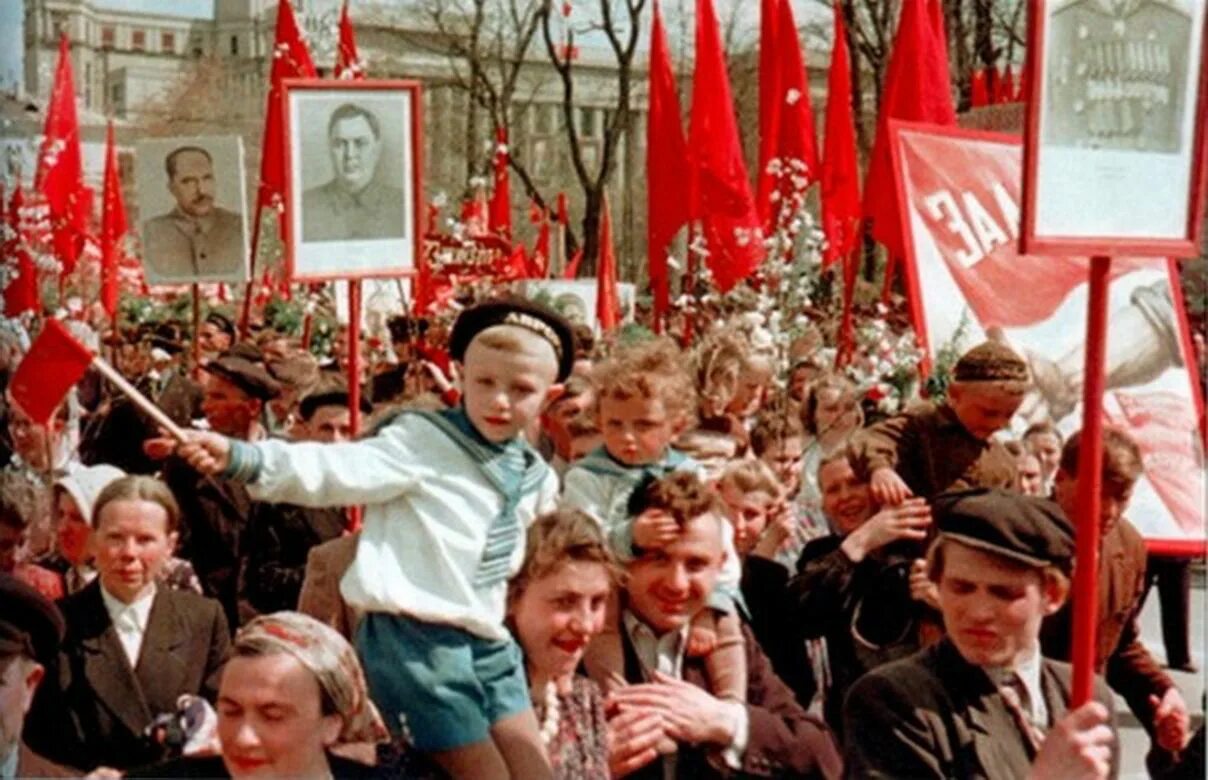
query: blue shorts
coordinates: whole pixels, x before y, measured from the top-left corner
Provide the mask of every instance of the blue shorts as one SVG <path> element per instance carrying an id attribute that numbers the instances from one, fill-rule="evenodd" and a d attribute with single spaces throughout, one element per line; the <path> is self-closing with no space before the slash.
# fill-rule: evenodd
<path id="1" fill-rule="evenodd" d="M 417 750 L 429 752 L 450 750 L 490 738 L 490 727 L 503 718 L 532 709 L 521 650 L 515 641 L 488 640 L 454 627 L 417 621 L 406 616 L 370 612 L 361 620 L 356 633 L 356 648 L 362 661 L 371 697 L 394 734 L 406 733 Z"/>

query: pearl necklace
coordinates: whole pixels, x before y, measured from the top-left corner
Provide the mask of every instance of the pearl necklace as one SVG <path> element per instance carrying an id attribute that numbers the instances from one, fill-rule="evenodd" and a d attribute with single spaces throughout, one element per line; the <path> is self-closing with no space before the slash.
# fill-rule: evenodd
<path id="1" fill-rule="evenodd" d="M 543 744 L 548 747 L 557 735 L 560 729 L 560 703 L 556 682 L 551 680 L 546 683 L 544 693 L 544 715 L 541 722 L 539 733 Z"/>

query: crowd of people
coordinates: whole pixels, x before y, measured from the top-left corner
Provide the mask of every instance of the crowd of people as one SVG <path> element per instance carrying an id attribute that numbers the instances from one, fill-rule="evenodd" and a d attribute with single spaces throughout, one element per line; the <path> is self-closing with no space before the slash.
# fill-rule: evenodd
<path id="1" fill-rule="evenodd" d="M 1120 771 L 1115 691 L 1152 738 L 1147 764 L 1154 778 L 1204 777 L 1204 727 L 1194 734 L 1179 688 L 1139 637 L 1138 615 L 1148 582 L 1145 543 L 1125 515 L 1142 467 L 1140 448 L 1123 430 L 1105 429 L 1095 692 L 1086 704 L 1072 700 L 1071 589 L 1080 440 L 1041 420 L 1014 438 L 1010 423 L 1033 386 L 1029 364 L 999 341 L 974 346 L 955 363 L 945 395 L 885 416 L 809 337 L 780 354 L 741 320 L 719 322 L 688 347 L 653 334 L 601 343 L 538 302 L 499 296 L 463 308 L 450 329 L 403 316 L 390 322 L 395 361 L 362 377 L 363 434 L 353 435 L 345 349 L 323 365 L 298 341 L 266 327 L 241 340 L 230 317 L 213 310 L 191 342 L 182 327 L 165 324 L 106 335 L 102 345 L 131 383 L 187 430 L 183 441 L 168 437 L 136 404 L 89 375 L 44 426 L 4 394 L 0 520 L 0 776 L 548 778 L 867 777 L 1105 778 Z M 22 338 L 0 333 L 0 383 L 20 361 Z M 1187 646 L 1167 648 L 1166 666 L 1189 668 Z"/>

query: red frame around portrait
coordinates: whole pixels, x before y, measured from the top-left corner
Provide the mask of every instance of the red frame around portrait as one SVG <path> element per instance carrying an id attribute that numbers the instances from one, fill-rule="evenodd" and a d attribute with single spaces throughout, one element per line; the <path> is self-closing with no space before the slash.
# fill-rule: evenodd
<path id="1" fill-rule="evenodd" d="M 291 125 L 290 95 L 296 91 L 409 92 L 411 98 L 410 136 L 412 203 L 412 242 L 413 262 L 410 269 L 374 269 L 325 274 L 297 275 L 295 260 L 296 240 L 292 210 L 295 186 L 292 156 L 287 156 L 285 168 L 284 209 L 284 226 L 286 271 L 291 282 L 322 282 L 374 278 L 410 278 L 418 275 L 423 261 L 422 250 L 423 238 L 426 227 L 423 222 L 423 108 L 421 83 L 414 80 L 342 80 L 320 79 L 286 79 L 282 81 L 281 106 L 286 155 L 292 150 L 293 132 Z"/>
<path id="2" fill-rule="evenodd" d="M 1208 185 L 1208 13 L 1204 14 L 1200 31 L 1200 57 L 1195 106 L 1188 107 L 1195 115 L 1191 154 L 1192 171 L 1189 180 L 1187 223 L 1183 239 L 1103 236 L 1099 237 L 1044 235 L 1036 235 L 1036 184 L 1040 120 L 1047 62 L 1043 46 L 1046 33 L 1046 20 L 1052 0 L 1029 0 L 1029 15 L 1026 71 L 1030 74 L 1026 104 L 1023 165 L 1024 175 L 1021 204 L 1020 254 L 1038 255 L 1131 256 L 1152 256 L 1172 258 L 1198 257 L 1203 239 L 1203 211 L 1205 204 L 1205 189 Z"/>
<path id="3" fill-rule="evenodd" d="M 920 374 L 924 379 L 930 373 L 930 335 L 927 331 L 914 241 L 899 135 L 903 131 L 920 131 L 939 136 L 1011 144 L 1020 143 L 1018 135 L 890 119 L 889 127 L 891 156 L 899 205 L 899 216 L 905 251 L 903 272 L 908 299 L 908 310 L 923 357 L 920 363 Z M 1179 324 L 1179 342 L 1182 358 L 1188 367 L 1195 365 L 1195 353 L 1183 297 L 1177 263 L 1168 259 L 1167 271 L 1172 289 L 1175 316 Z M 1149 554 L 1180 557 L 1208 558 L 1208 540 L 1145 538 Z M 1201 446 L 1208 446 L 1208 420 L 1205 416 L 1204 398 L 1198 372 L 1189 368 L 1187 373 L 1199 428 Z"/>

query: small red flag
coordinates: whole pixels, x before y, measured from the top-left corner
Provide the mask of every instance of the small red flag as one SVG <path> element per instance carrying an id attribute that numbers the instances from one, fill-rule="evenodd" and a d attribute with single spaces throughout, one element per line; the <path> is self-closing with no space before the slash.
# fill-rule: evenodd
<path id="1" fill-rule="evenodd" d="M 574 254 L 564 270 L 563 278 L 571 280 L 578 278 L 578 271 L 583 258 L 583 249 L 580 247 Z"/>
<path id="2" fill-rule="evenodd" d="M 121 241 L 128 229 L 126 212 L 118 169 L 113 124 L 110 120 L 107 131 L 104 176 L 101 239 L 101 304 L 110 317 L 116 316 L 118 299 L 118 268 L 122 254 Z"/>
<path id="3" fill-rule="evenodd" d="M 648 203 L 647 235 L 648 251 L 648 269 L 653 296 L 653 309 L 657 326 L 662 315 L 669 309 L 670 285 L 667 248 L 677 231 L 689 220 L 689 163 L 674 72 L 661 14 L 656 1 L 651 39 L 646 164 Z"/>
<path id="4" fill-rule="evenodd" d="M 940 49 L 942 42 L 936 34 L 934 20 L 921 0 L 903 3 L 898 27 L 886 75 L 877 132 L 864 186 L 864 218 L 870 222 L 873 236 L 889 249 L 890 261 L 886 274 L 887 289 L 892 278 L 893 261 L 904 254 L 897 194 L 891 159 L 889 131 L 889 119 L 895 119 L 955 125 L 955 113 L 950 90 L 947 52 Z"/>
<path id="5" fill-rule="evenodd" d="M 499 126 L 496 130 L 496 145 L 494 155 L 494 185 L 489 207 L 489 229 L 492 233 L 510 238 L 512 232 L 508 162 L 507 129 Z"/>
<path id="6" fill-rule="evenodd" d="M 91 203 L 82 201 L 83 183 L 82 155 L 76 109 L 69 39 L 64 32 L 60 38 L 58 61 L 44 128 L 44 136 L 39 154 L 34 186 L 44 197 L 49 208 L 54 246 L 65 276 L 73 270 L 83 245 Z"/>
<path id="7" fill-rule="evenodd" d="M 14 317 L 26 311 L 38 311 L 40 307 L 37 270 L 25 244 L 27 232 L 22 223 L 22 212 L 24 208 L 24 195 L 19 183 L 9 202 L 6 217 L 11 233 L 3 253 L 10 263 L 15 262 L 15 274 L 4 289 L 4 311 L 6 317 Z"/>
<path id="8" fill-rule="evenodd" d="M 597 290 L 596 315 L 602 329 L 606 331 L 615 328 L 621 320 L 620 304 L 617 283 L 617 264 L 614 247 L 610 211 L 608 200 L 606 195 L 603 200 L 599 236 L 600 252 L 597 267 Z"/>
<path id="9" fill-rule="evenodd" d="M 692 216 L 700 219 L 709 252 L 707 260 L 716 286 L 724 293 L 754 272 L 764 258 L 762 226 L 751 191 L 736 120 L 724 52 L 712 0 L 697 0 L 696 57 L 689 138 L 693 164 L 691 182 Z"/>
<path id="10" fill-rule="evenodd" d="M 1009 63 L 1006 67 L 1003 77 L 1000 81 L 996 102 L 1001 103 L 1010 103 L 1015 101 L 1017 97 L 1015 79 L 1012 66 Z"/>
<path id="11" fill-rule="evenodd" d="M 300 32 L 289 0 L 281 0 L 278 6 L 269 89 L 267 102 L 257 210 L 264 207 L 275 207 L 284 196 L 286 153 L 281 102 L 282 81 L 286 78 L 314 78 L 317 74 L 309 52 Z"/>
<path id="12" fill-rule="evenodd" d="M 551 233 L 549 219 L 543 219 L 540 224 L 539 233 L 530 257 L 530 278 L 537 278 L 544 279 L 548 274 L 550 255 Z"/>
<path id="13" fill-rule="evenodd" d="M 337 58 L 334 70 L 334 76 L 338 79 L 360 80 L 365 78 L 365 72 L 358 53 L 354 31 L 349 14 L 349 4 L 347 0 L 342 5 L 338 28 L 338 37 Z"/>
<path id="14" fill-rule="evenodd" d="M 557 198 L 557 221 L 565 228 L 569 226 L 569 220 L 567 198 L 565 192 L 559 192 Z"/>
<path id="15" fill-rule="evenodd" d="M 760 213 L 765 225 L 772 221 L 771 196 L 773 178 L 768 171 L 769 164 L 776 155 L 779 136 L 779 114 L 782 104 L 782 92 L 779 87 L 781 72 L 778 62 L 778 46 L 777 23 L 779 19 L 779 8 L 783 0 L 761 0 L 760 10 L 759 65 L 759 157 L 757 201 Z"/>
<path id="16" fill-rule="evenodd" d="M 823 260 L 824 268 L 851 254 L 859 242 L 860 200 L 858 159 L 853 110 L 850 62 L 842 10 L 837 3 L 834 8 L 834 44 L 828 79 L 828 94 L 825 124 L 825 146 L 821 174 L 821 210 L 822 226 L 827 242 Z"/>
<path id="17" fill-rule="evenodd" d="M 971 88 L 971 107 L 976 108 L 988 105 L 990 103 L 986 80 L 986 73 L 984 69 L 977 69 L 972 73 Z"/>
<path id="18" fill-rule="evenodd" d="M 83 376 L 93 360 L 93 354 L 73 337 L 58 319 L 48 319 L 38 337 L 12 376 L 9 387 L 12 398 L 35 423 L 45 425 L 69 391 Z"/>

